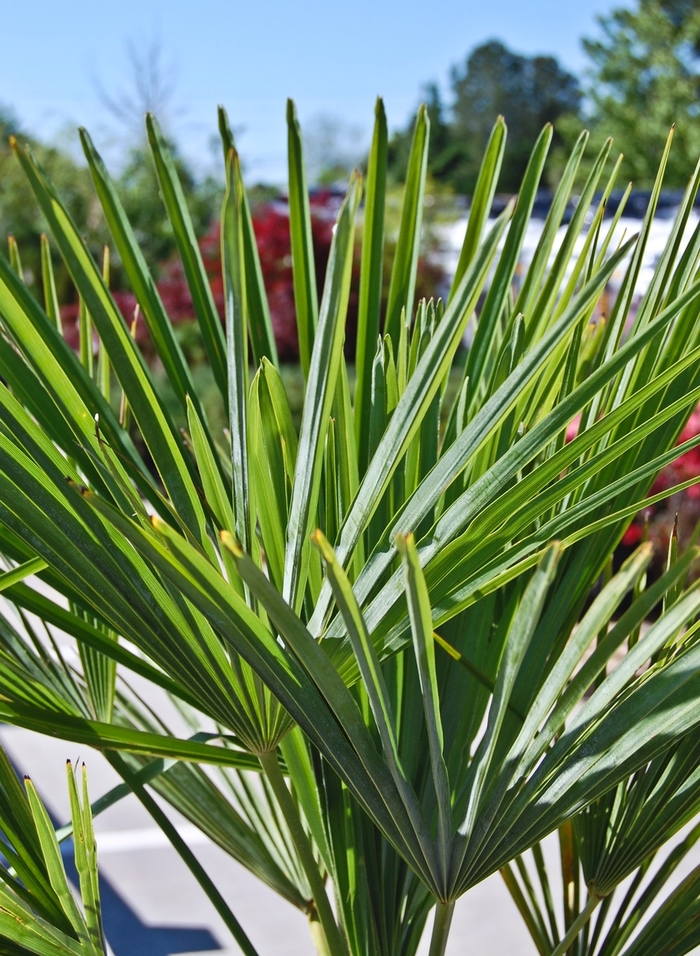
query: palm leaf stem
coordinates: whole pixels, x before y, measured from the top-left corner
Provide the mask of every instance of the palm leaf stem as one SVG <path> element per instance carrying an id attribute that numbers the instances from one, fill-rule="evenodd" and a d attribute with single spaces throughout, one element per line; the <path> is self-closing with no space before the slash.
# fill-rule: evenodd
<path id="1" fill-rule="evenodd" d="M 277 753 L 259 754 L 260 761 L 283 815 L 308 880 L 329 951 L 329 956 L 347 956 L 347 949 L 331 907 L 320 871 L 294 801 L 279 766 Z"/>
<path id="2" fill-rule="evenodd" d="M 596 908 L 602 900 L 591 892 L 584 908 L 572 923 L 565 936 L 553 952 L 551 956 L 564 956 L 571 945 L 574 942 L 582 928 L 587 924 Z"/>
<path id="3" fill-rule="evenodd" d="M 446 948 L 454 912 L 455 900 L 447 902 L 438 901 L 437 902 L 429 952 L 429 956 L 444 956 Z"/>

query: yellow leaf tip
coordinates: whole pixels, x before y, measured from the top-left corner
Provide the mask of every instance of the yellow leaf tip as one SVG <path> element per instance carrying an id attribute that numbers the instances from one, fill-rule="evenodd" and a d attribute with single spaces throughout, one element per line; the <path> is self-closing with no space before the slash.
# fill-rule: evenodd
<path id="1" fill-rule="evenodd" d="M 549 553 L 555 557 L 557 557 L 561 554 L 564 549 L 561 541 L 557 539 L 550 541 L 545 553 Z"/>
<path id="2" fill-rule="evenodd" d="M 326 562 L 330 561 L 334 556 L 332 548 L 330 544 L 322 531 L 317 528 L 311 533 L 310 538 L 311 541 L 322 554 Z"/>
<path id="3" fill-rule="evenodd" d="M 226 530 L 221 530 L 219 533 L 219 539 L 224 546 L 230 551 L 231 551 L 236 558 L 241 558 L 244 556 L 244 552 L 240 544 L 230 532 Z"/>

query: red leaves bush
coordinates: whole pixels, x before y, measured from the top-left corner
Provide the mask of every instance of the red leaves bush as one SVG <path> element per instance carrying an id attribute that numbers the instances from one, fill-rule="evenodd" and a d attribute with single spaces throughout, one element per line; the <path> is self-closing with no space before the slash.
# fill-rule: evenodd
<path id="1" fill-rule="evenodd" d="M 696 447 L 680 456 L 660 471 L 650 491 L 650 497 L 697 477 L 699 482 L 645 509 L 635 516 L 620 542 L 623 549 L 633 549 L 645 536 L 654 544 L 655 562 L 665 558 L 669 540 L 677 514 L 679 538 L 682 544 L 688 540 L 700 519 L 700 447 Z M 690 417 L 676 443 L 681 444 L 700 434 L 700 405 Z M 578 433 L 581 415 L 577 415 L 567 427 L 566 442 L 571 441 Z"/>
<path id="2" fill-rule="evenodd" d="M 263 276 L 270 306 L 272 323 L 280 359 L 285 362 L 298 361 L 298 350 L 289 229 L 288 205 L 285 199 L 260 204 L 254 211 L 253 224 L 259 251 Z M 323 190 L 313 194 L 311 202 L 312 235 L 318 287 L 320 296 L 330 249 L 334 224 L 343 196 L 332 190 Z M 175 325 L 193 320 L 195 315 L 182 264 L 178 256 L 160 265 L 157 286 L 167 314 Z M 219 223 L 215 222 L 199 243 L 203 261 L 210 283 L 216 308 L 223 320 L 224 312 L 224 294 L 221 268 Z M 62 308 L 62 319 L 67 340 L 75 348 L 78 343 L 78 305 L 76 301 Z M 112 292 L 116 303 L 129 325 L 135 316 L 136 300 L 131 291 L 118 289 Z M 348 333 L 353 332 L 356 325 L 358 273 L 354 278 L 348 317 Z M 142 316 L 137 318 L 136 339 L 148 355 L 150 339 Z"/>
<path id="3" fill-rule="evenodd" d="M 253 210 L 253 222 L 279 357 L 282 362 L 297 362 L 299 357 L 290 242 L 288 205 L 285 196 L 272 201 L 261 203 Z M 313 191 L 310 198 L 312 236 L 319 301 L 321 295 L 335 223 L 344 195 L 342 191 L 332 188 Z M 157 284 L 166 312 L 175 325 L 191 321 L 196 317 L 181 262 L 177 256 L 159 266 Z M 199 245 L 217 309 L 223 320 L 224 299 L 220 252 L 220 229 L 217 221 L 202 238 Z M 416 296 L 430 298 L 439 294 L 444 278 L 443 271 L 430 255 L 420 259 Z M 355 346 L 359 285 L 360 245 L 356 249 L 346 326 L 346 356 L 352 361 Z M 76 301 L 61 309 L 66 338 L 75 349 L 78 344 L 78 305 Z M 117 288 L 112 294 L 127 322 L 131 324 L 135 314 L 136 300 L 131 291 Z M 147 329 L 142 317 L 137 317 L 136 338 L 146 355 L 152 354 Z"/>
<path id="4" fill-rule="evenodd" d="M 700 448 L 694 448 L 680 456 L 660 471 L 649 494 L 654 495 L 693 478 L 699 478 L 697 483 L 644 510 L 637 515 L 623 536 L 622 544 L 627 547 L 633 547 L 642 540 L 647 525 L 647 535 L 654 545 L 657 556 L 665 556 L 676 513 L 678 517 L 678 532 L 681 543 L 687 542 L 700 518 Z M 678 440 L 678 444 L 700 434 L 700 405 L 689 419 Z"/>

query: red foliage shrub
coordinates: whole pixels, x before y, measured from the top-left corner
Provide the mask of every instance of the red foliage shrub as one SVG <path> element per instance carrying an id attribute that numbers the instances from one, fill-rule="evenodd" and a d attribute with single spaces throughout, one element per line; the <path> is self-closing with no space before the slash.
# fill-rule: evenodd
<path id="1" fill-rule="evenodd" d="M 253 223 L 279 356 L 282 362 L 295 362 L 299 357 L 293 287 L 292 262 L 289 231 L 289 212 L 286 198 L 281 198 L 259 205 L 253 210 Z M 310 198 L 312 235 L 318 292 L 320 298 L 329 256 L 334 224 L 343 199 L 343 192 L 329 188 L 315 191 Z M 176 257 L 160 266 L 157 286 L 167 313 L 174 324 L 191 320 L 196 316 L 180 259 Z M 217 221 L 200 241 L 200 249 L 218 312 L 223 320 L 224 300 L 220 252 L 220 227 Z M 351 359 L 354 354 L 359 284 L 359 249 L 356 250 L 346 327 L 346 355 Z M 442 276 L 441 270 L 433 263 L 422 261 L 419 267 L 418 297 L 435 295 Z M 67 339 L 74 348 L 78 345 L 77 302 L 61 309 Z M 130 291 L 116 290 L 112 295 L 129 325 L 134 315 L 137 300 Z M 143 318 L 138 317 L 135 337 L 147 354 L 149 350 L 149 337 Z"/>

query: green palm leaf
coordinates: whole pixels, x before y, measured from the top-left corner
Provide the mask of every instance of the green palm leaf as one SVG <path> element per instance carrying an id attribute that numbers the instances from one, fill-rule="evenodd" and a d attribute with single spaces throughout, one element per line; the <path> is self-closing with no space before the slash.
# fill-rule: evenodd
<path id="1" fill-rule="evenodd" d="M 632 305 L 668 158 L 669 140 L 640 234 L 614 249 L 613 238 L 626 197 L 610 221 L 604 215 L 619 167 L 608 140 L 594 158 L 570 222 L 561 226 L 588 148 L 583 134 L 565 164 L 530 265 L 513 285 L 552 138 L 546 126 L 535 144 L 516 203 L 487 225 L 507 140 L 500 118 L 488 142 L 449 302 L 415 302 L 429 138 L 427 110 L 418 110 L 385 315 L 381 299 L 387 199 L 387 122 L 378 100 L 363 214 L 357 174 L 339 213 L 319 304 L 301 131 L 293 104 L 288 104 L 290 234 L 304 395 L 298 434 L 277 357 L 251 213 L 228 120 L 219 112 L 226 176 L 221 242 L 226 327 L 220 321 L 172 155 L 152 116 L 147 119 L 150 148 L 211 368 L 227 411 L 227 429 L 217 433 L 113 185 L 86 132 L 81 134 L 94 185 L 126 277 L 145 318 L 183 429 L 181 433 L 109 291 L 109 252 L 98 269 L 60 199 L 27 150 L 14 149 L 81 300 L 81 360 L 63 339 L 48 242 L 42 242 L 43 308 L 23 283 L 16 243 L 0 266 L 0 590 L 15 606 L 22 628 L 0 615 L 0 716 L 8 722 L 101 749 L 123 780 L 94 803 L 95 814 L 132 791 L 162 828 L 246 953 L 255 952 L 222 895 L 174 828 L 154 792 L 308 917 L 319 951 L 336 956 L 415 956 L 430 909 L 437 906 L 431 952 L 444 953 L 456 898 L 497 869 L 502 870 L 540 953 L 592 956 L 660 951 L 663 920 L 675 919 L 668 951 L 684 953 L 695 939 L 696 877 L 669 892 L 668 881 L 695 838 L 688 834 L 653 872 L 651 858 L 698 814 L 699 587 L 685 584 L 698 550 L 671 544 L 665 573 L 645 588 L 652 553 L 644 545 L 613 575 L 611 558 L 634 512 L 696 482 L 693 477 L 648 497 L 658 471 L 700 443 L 700 436 L 675 444 L 700 395 L 699 230 L 682 246 L 700 175 L 692 177 L 646 293 L 632 317 Z M 0 760 L 0 814 L 14 870 L 0 873 L 5 933 L 15 912 L 26 950 L 49 953 L 102 951 L 89 806 L 70 783 L 83 909 L 68 894 L 55 836 L 33 791 L 26 797 Z M 129 688 L 128 670 L 169 693 L 192 727 L 190 738 L 175 735 Z M 356 385 L 342 355 L 359 217 L 362 231 Z M 567 903 L 561 923 L 540 842 L 558 830 Z M 600 318 L 601 299 L 617 270 L 625 275 L 609 321 Z M 78 643 L 68 664 L 51 629 Z M 121 390 L 121 417 L 109 405 L 112 370 Z M 464 363 L 458 353 L 469 322 L 477 327 Z M 611 899 L 627 877 L 632 881 L 617 910 Z M 101 343 L 96 368 L 90 346 L 93 324 Z M 639 635 L 644 622 L 661 601 L 661 614 Z M 573 441 L 565 433 L 577 415 L 581 424 Z"/>

